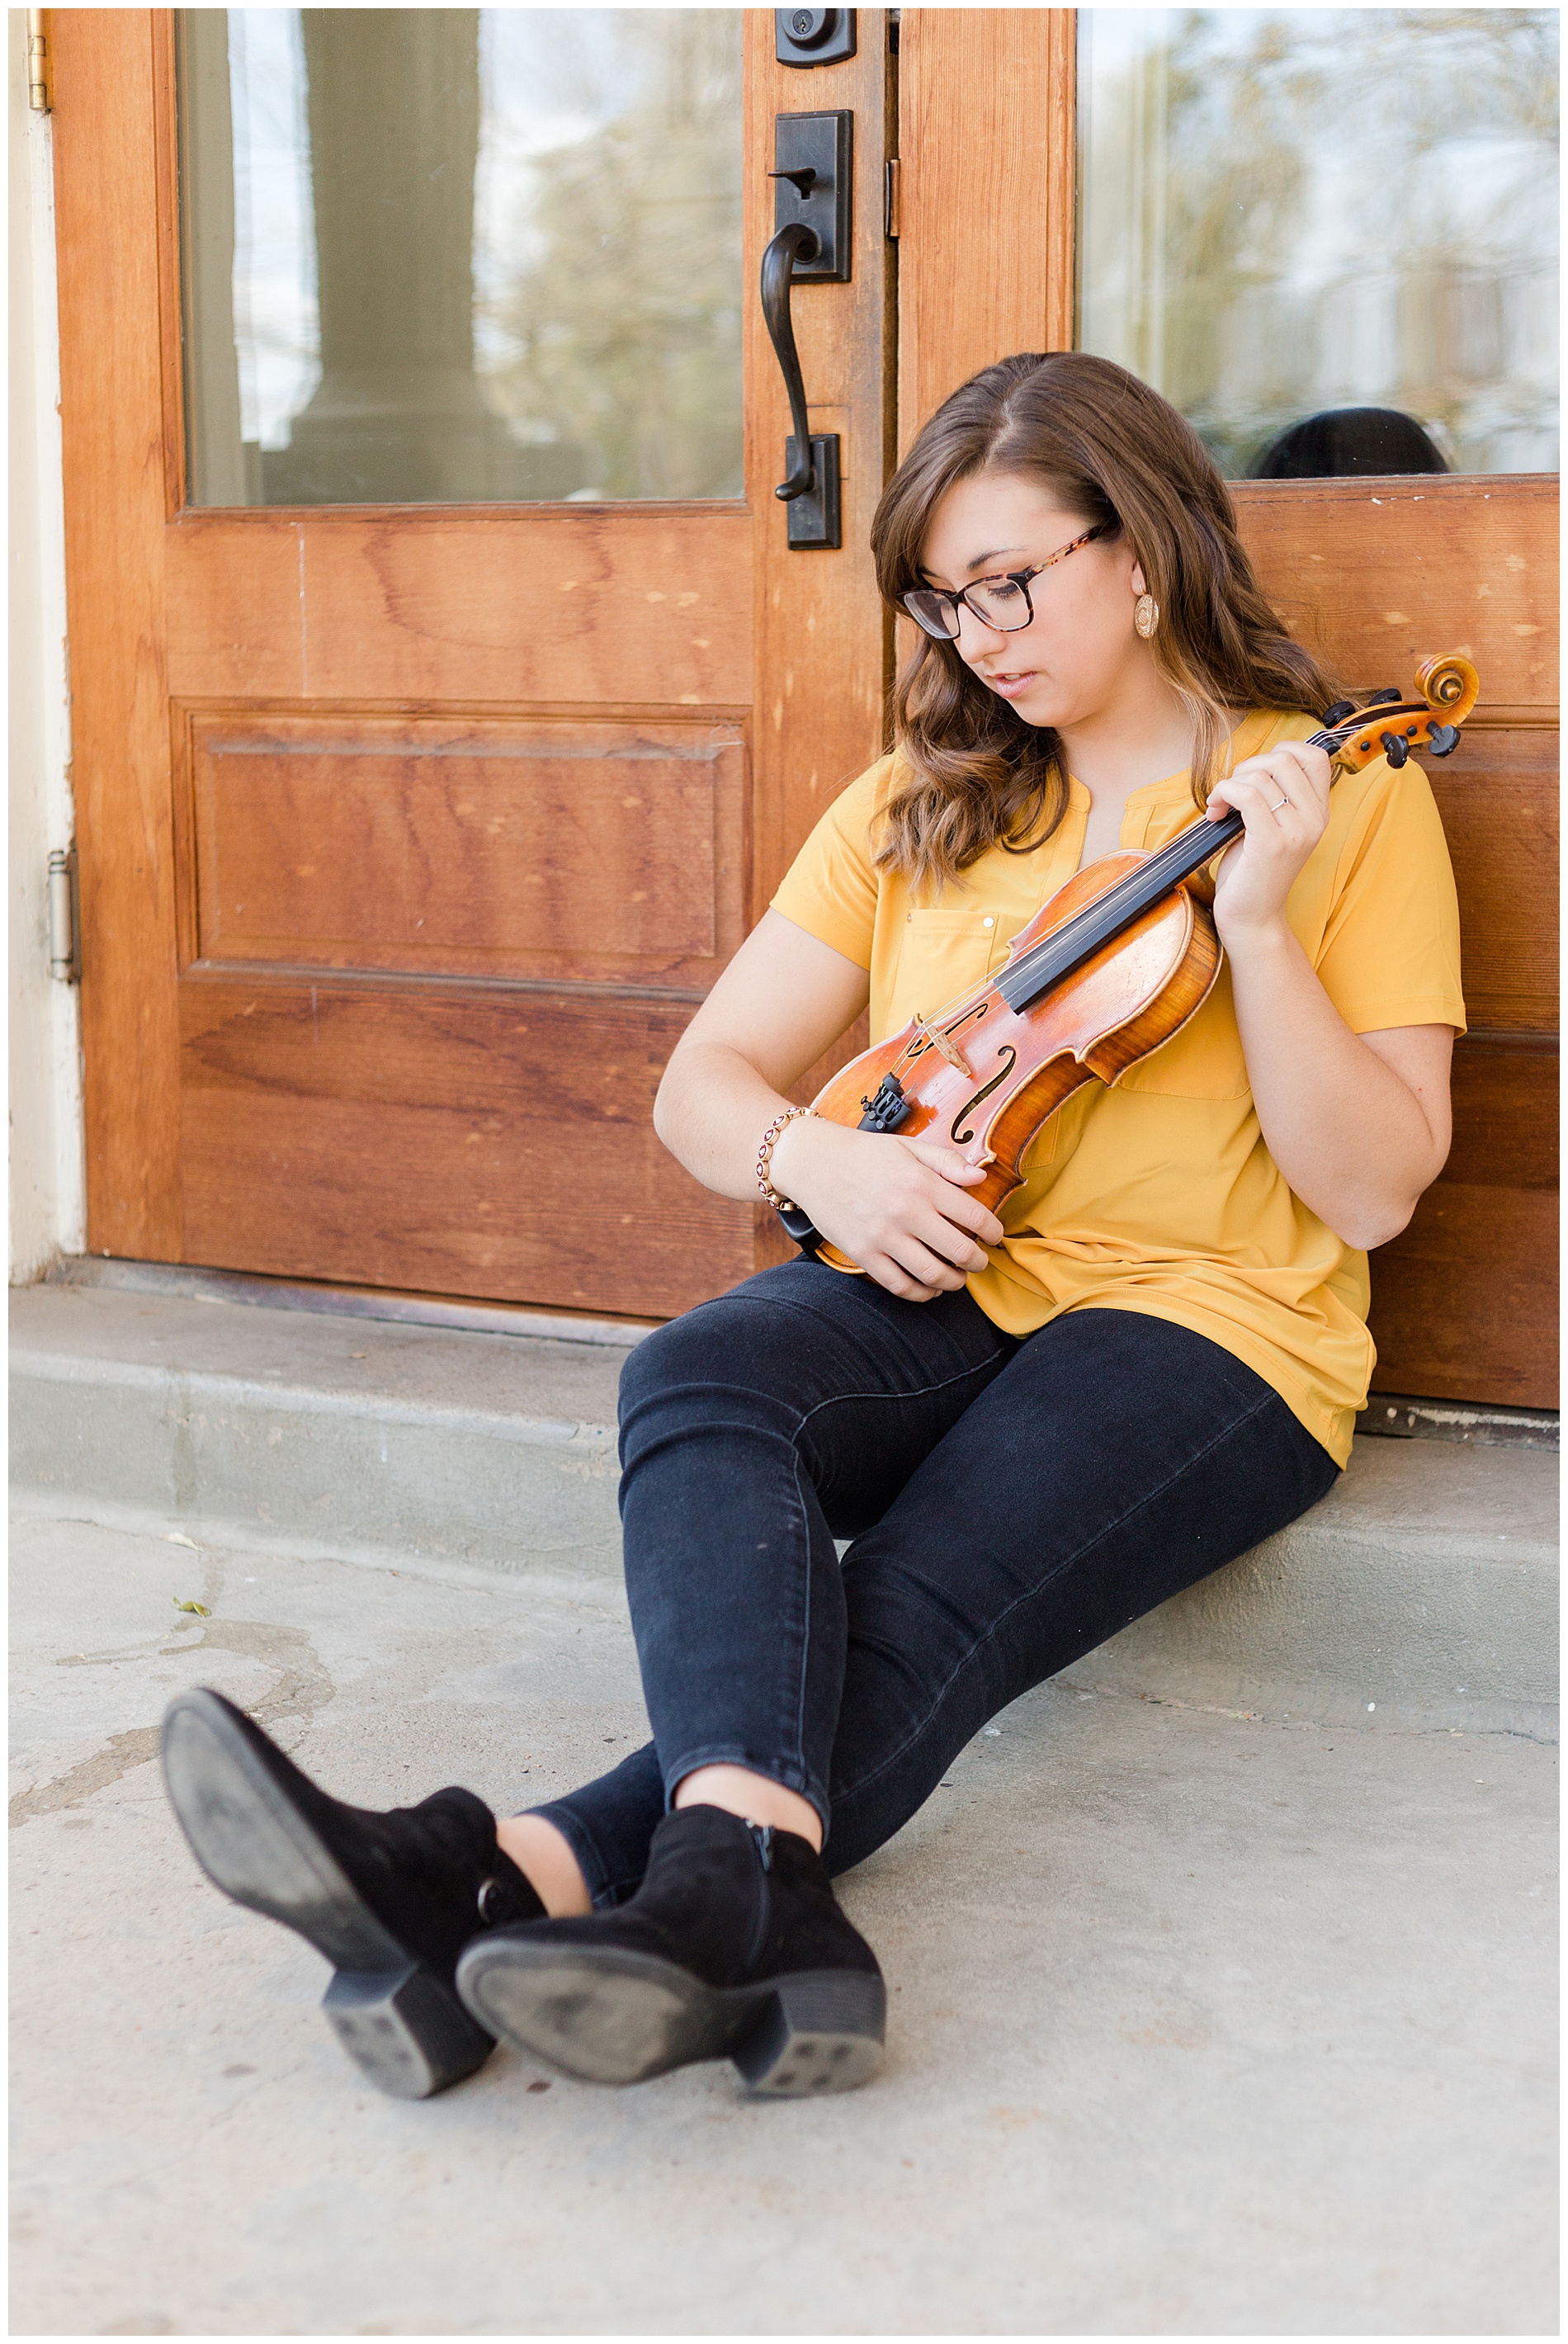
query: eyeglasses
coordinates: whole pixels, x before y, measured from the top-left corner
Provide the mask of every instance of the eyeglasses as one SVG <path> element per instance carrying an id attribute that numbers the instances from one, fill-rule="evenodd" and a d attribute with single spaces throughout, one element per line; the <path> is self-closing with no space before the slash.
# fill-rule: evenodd
<path id="1" fill-rule="evenodd" d="M 1034 615 L 1027 582 L 1076 551 L 1107 534 L 1114 525 L 1108 522 L 1093 527 L 1034 567 L 1014 573 L 1003 573 L 976 581 L 961 590 L 918 589 L 905 592 L 901 599 L 909 613 L 927 634 L 940 641 L 956 641 L 960 631 L 959 605 L 966 605 L 986 626 L 1001 632 L 1019 631 L 1030 624 Z"/>

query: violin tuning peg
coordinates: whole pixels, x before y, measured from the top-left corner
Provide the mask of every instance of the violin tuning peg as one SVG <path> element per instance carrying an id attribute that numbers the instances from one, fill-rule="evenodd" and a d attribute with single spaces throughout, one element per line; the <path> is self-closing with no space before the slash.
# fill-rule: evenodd
<path id="1" fill-rule="evenodd" d="M 1350 720 L 1356 713 L 1356 702 L 1347 700 L 1336 702 L 1323 712 L 1321 722 L 1325 728 L 1331 729 Z"/>
<path id="2" fill-rule="evenodd" d="M 1445 758 L 1452 753 L 1459 741 L 1459 732 L 1457 727 L 1450 725 L 1434 726 L 1429 737 L 1428 746 L 1431 754 L 1437 758 Z"/>
<path id="3" fill-rule="evenodd" d="M 1402 735 L 1385 730 L 1381 735 L 1381 743 L 1390 765 L 1396 770 L 1402 767 L 1409 756 L 1409 743 Z"/>
<path id="4" fill-rule="evenodd" d="M 1389 687 L 1378 690 L 1369 694 L 1363 705 L 1368 708 L 1401 702 L 1404 695 L 1398 687 Z"/>

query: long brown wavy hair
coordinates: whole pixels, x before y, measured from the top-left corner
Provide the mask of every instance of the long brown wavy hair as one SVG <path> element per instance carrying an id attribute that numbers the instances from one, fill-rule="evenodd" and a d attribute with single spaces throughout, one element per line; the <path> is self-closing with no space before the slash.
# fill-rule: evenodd
<path id="1" fill-rule="evenodd" d="M 882 594 L 897 609 L 904 592 L 923 583 L 920 557 L 938 500 L 959 480 L 982 472 L 1035 477 L 1047 484 L 1067 510 L 1127 540 L 1160 611 L 1152 655 L 1193 721 L 1193 799 L 1200 809 L 1221 765 L 1234 711 L 1264 707 L 1319 712 L 1340 695 L 1333 680 L 1287 632 L 1262 594 L 1239 536 L 1226 482 L 1196 433 L 1165 399 L 1122 367 L 1086 353 L 1017 354 L 985 369 L 954 392 L 926 425 L 880 500 L 870 536 Z M 975 675 L 953 644 L 921 635 L 893 696 L 894 740 L 910 776 L 885 806 L 878 863 L 939 889 L 995 845 L 1026 853 L 1049 836 L 1064 817 L 1069 796 L 1057 733 L 1028 723 Z"/>

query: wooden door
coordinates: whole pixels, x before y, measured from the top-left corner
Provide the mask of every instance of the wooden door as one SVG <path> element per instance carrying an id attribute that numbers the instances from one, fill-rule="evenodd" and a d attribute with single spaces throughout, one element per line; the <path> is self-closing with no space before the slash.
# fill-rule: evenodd
<path id="1" fill-rule="evenodd" d="M 1469 1033 L 1454 1055 L 1455 1141 L 1447 1165 L 1403 1234 L 1372 1258 L 1376 1388 L 1386 1392 L 1525 1406 L 1557 1406 L 1557 476 L 1493 472 L 1489 475 L 1237 483 L 1241 530 L 1265 586 L 1293 631 L 1356 685 L 1407 684 L 1421 657 L 1461 648 L 1480 668 L 1483 698 L 1452 762 L 1428 767 L 1447 834 L 1460 894 Z M 945 395 L 976 369 L 1012 350 L 1073 346 L 1075 252 L 1075 13 L 1063 9 L 905 11 L 899 64 L 901 176 L 899 432 L 901 448 Z"/>
<path id="2" fill-rule="evenodd" d="M 879 753 L 888 647 L 865 541 L 887 461 L 893 359 L 884 197 L 890 82 L 886 15 L 862 10 L 855 56 L 804 73 L 775 62 L 772 12 L 744 12 L 744 500 L 200 508 L 187 499 L 173 16 L 129 8 L 55 13 L 55 100 L 75 778 L 82 883 L 89 1247 L 97 1253 L 657 1318 L 727 1287 L 777 1250 L 772 1215 L 709 1196 L 673 1164 L 652 1133 L 651 1100 L 672 1045 L 828 798 Z M 814 426 L 843 440 L 844 548 L 790 552 L 779 501 L 788 407 L 754 299 L 761 248 L 774 224 L 773 117 L 830 107 L 855 114 L 853 278 L 799 288 L 794 307 Z"/>

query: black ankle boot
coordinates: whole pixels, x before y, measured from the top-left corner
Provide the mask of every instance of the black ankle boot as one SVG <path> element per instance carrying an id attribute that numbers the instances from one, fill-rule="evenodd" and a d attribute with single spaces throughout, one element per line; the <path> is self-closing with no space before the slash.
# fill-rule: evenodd
<path id="1" fill-rule="evenodd" d="M 628 1903 L 613 1912 L 496 1930 L 470 1945 L 458 1965 L 458 1992 L 483 2026 L 588 2080 L 629 2084 L 690 2062 L 728 2056 L 755 2091 L 787 2096 L 845 2089 L 866 2080 L 880 2063 L 885 2029 L 885 1988 L 875 1956 L 836 1904 L 822 1857 L 802 1835 L 749 1824 L 716 1807 L 695 1805 L 668 1814 L 654 1832 L 644 1882 Z"/>
<path id="2" fill-rule="evenodd" d="M 476 2026 L 454 1992 L 454 1966 L 465 1945 L 481 1930 L 542 1916 L 542 1905 L 526 1878 L 497 1846 L 494 1817 L 476 1794 L 454 1785 L 413 1806 L 380 1814 L 348 1806 L 321 1792 L 242 1711 L 213 1690 L 178 1694 L 165 1712 L 161 1757 L 168 1795 L 198 1864 L 224 1894 L 302 1934 L 335 1967 L 323 2006 L 346 2051 L 380 2089 L 400 2097 L 426 2097 L 476 2070 L 493 2046 L 493 2036 Z"/>

